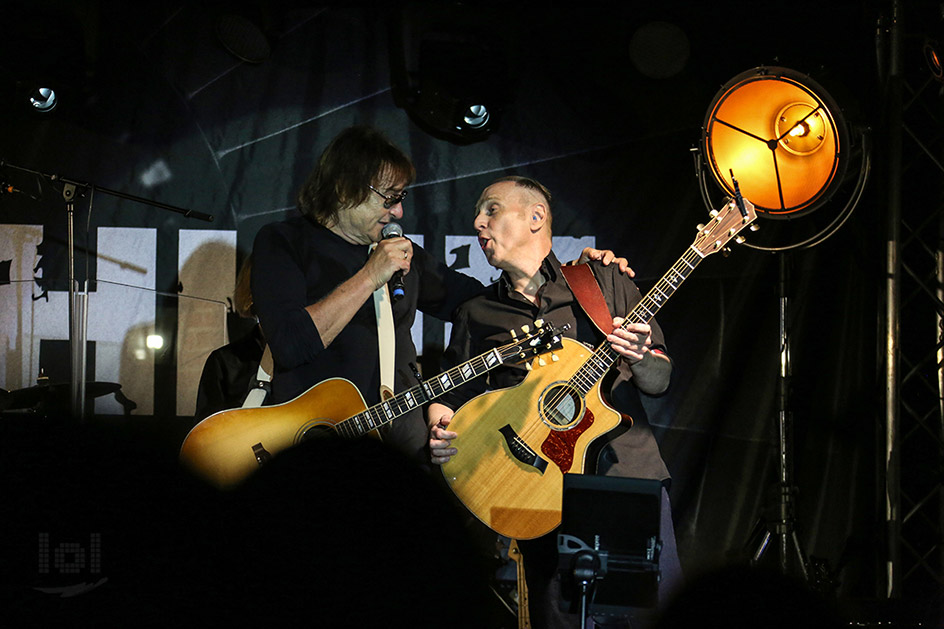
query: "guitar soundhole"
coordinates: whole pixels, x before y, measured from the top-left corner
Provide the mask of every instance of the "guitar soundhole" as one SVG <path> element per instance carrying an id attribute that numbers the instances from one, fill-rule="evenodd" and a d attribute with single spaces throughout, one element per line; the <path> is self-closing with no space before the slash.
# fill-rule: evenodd
<path id="1" fill-rule="evenodd" d="M 541 417 L 544 423 L 553 430 L 567 430 L 577 423 L 583 412 L 583 402 L 578 392 L 566 384 L 557 383 L 549 386 L 542 394 L 540 403 Z"/>
<path id="2" fill-rule="evenodd" d="M 337 434 L 331 425 L 317 424 L 305 429 L 301 436 L 301 441 L 306 441 L 314 439 L 318 439 L 328 437 L 335 437 Z"/>

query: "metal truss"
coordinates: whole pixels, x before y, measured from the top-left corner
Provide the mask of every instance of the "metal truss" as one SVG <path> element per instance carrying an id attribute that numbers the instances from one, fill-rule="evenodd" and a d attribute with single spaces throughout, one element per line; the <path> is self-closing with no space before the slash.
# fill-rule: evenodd
<path id="1" fill-rule="evenodd" d="M 940 46 L 931 36 L 908 32 L 944 26 L 941 16 L 923 15 L 920 10 L 901 15 L 901 3 L 894 3 L 897 14 L 892 29 L 901 28 L 903 32 L 891 34 L 888 112 L 889 206 L 885 333 L 887 401 L 885 419 L 885 482 L 887 541 L 885 596 L 903 601 L 920 619 L 934 623 L 944 620 L 944 485 L 944 79 L 927 63 L 928 44 Z"/>

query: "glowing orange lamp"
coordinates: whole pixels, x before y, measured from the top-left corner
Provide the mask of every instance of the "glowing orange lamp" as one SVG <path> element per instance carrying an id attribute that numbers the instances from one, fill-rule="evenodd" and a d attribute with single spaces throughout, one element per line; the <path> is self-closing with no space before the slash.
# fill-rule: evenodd
<path id="1" fill-rule="evenodd" d="M 826 91 L 808 76 L 781 67 L 760 67 L 740 74 L 723 86 L 710 105 L 703 127 L 703 151 L 714 178 L 733 197 L 735 193 L 732 172 L 744 197 L 750 199 L 758 212 L 772 218 L 791 218 L 812 211 L 828 199 L 843 179 L 849 143 L 847 128 L 839 108 Z"/>

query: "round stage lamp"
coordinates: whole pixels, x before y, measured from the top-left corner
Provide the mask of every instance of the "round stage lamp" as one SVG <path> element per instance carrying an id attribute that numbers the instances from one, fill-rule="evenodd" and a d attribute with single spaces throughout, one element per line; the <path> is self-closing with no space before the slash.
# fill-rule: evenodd
<path id="1" fill-rule="evenodd" d="M 36 87 L 28 96 L 29 102 L 35 111 L 43 113 L 51 112 L 56 106 L 58 101 L 56 92 L 52 88 L 46 87 Z"/>
<path id="2" fill-rule="evenodd" d="M 759 67 L 740 74 L 723 86 L 710 105 L 703 127 L 702 150 L 714 179 L 730 195 L 735 196 L 734 178 L 738 182 L 741 193 L 753 203 L 758 213 L 771 218 L 792 218 L 810 212 L 824 203 L 842 182 L 845 172 L 849 141 L 846 123 L 838 106 L 824 89 L 806 75 L 785 68 Z"/>

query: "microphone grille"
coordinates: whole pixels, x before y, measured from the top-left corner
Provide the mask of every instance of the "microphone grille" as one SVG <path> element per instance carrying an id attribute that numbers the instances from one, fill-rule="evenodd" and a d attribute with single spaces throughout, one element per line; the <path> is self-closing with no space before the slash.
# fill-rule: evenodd
<path id="1" fill-rule="evenodd" d="M 384 238 L 399 237 L 403 236 L 403 231 L 400 225 L 394 222 L 390 222 L 383 227 L 382 232 L 382 237 Z"/>

